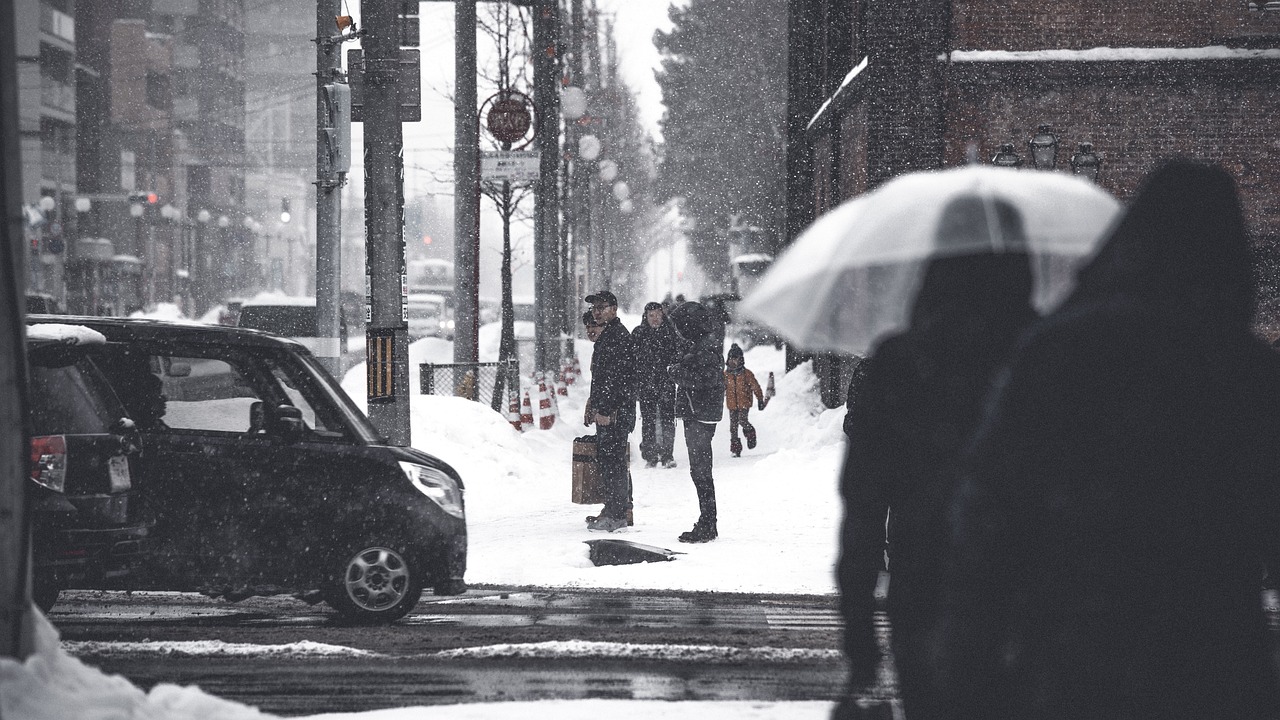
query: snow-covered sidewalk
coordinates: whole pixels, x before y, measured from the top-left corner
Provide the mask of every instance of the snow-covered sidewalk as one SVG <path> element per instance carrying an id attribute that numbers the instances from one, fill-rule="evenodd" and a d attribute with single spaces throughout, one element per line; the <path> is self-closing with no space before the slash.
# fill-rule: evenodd
<path id="1" fill-rule="evenodd" d="M 759 432 L 760 444 L 736 459 L 730 455 L 727 411 L 713 442 L 720 539 L 704 545 L 683 545 L 675 539 L 697 519 L 698 511 L 679 420 L 676 427 L 676 469 L 646 468 L 639 458 L 639 427 L 632 437 L 632 466 L 635 526 L 609 534 L 585 530 L 585 517 L 600 508 L 571 503 L 571 439 L 594 431 L 581 423 L 587 389 L 585 381 L 571 386 L 568 398 L 560 397 L 560 416 L 552 430 L 517 432 L 501 417 L 483 405 L 456 398 L 416 395 L 412 402 L 412 444 L 453 464 L 465 481 L 469 535 L 468 583 L 564 587 L 631 588 L 810 594 L 834 593 L 833 574 L 839 506 L 836 478 L 841 457 L 843 409 L 825 410 L 817 400 L 816 379 L 807 365 L 783 377 L 783 353 L 769 346 L 746 352 L 747 365 L 765 386 L 770 370 L 776 375 L 778 393 L 764 411 L 753 410 L 750 417 Z M 584 540 L 612 536 L 683 552 L 676 562 L 594 568 Z M 364 366 L 356 366 L 343 381 L 348 393 L 357 398 L 364 388 Z M 584 367 L 589 367 L 590 345 L 582 342 L 578 350 Z M 414 376 L 421 361 L 413 357 L 420 343 L 410 350 Z M 432 350 L 443 344 L 427 343 L 421 350 Z"/>

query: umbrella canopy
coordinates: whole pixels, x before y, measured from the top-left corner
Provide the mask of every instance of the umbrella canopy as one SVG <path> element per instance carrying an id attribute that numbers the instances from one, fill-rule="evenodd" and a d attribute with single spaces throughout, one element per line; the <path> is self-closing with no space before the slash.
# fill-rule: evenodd
<path id="1" fill-rule="evenodd" d="M 866 355 L 881 337 L 906 328 L 925 267 L 931 259 L 981 253 L 1024 252 L 1030 255 L 1035 279 L 1034 304 L 1042 313 L 1051 309 L 1070 292 L 1076 268 L 1090 256 L 1118 214 L 1121 203 L 1089 181 L 1061 173 L 972 165 L 958 168 L 905 174 L 826 213 L 805 230 L 774 264 L 739 308 L 747 317 L 771 327 L 801 349 Z M 955 212 L 964 203 L 981 208 L 979 212 Z"/>

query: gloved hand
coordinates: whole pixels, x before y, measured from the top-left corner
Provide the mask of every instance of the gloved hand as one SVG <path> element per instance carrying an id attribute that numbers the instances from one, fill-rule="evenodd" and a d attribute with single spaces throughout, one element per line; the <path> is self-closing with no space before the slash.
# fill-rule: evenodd
<path id="1" fill-rule="evenodd" d="M 761 398 L 758 402 L 758 408 L 761 412 L 764 410 L 767 404 L 767 400 Z"/>

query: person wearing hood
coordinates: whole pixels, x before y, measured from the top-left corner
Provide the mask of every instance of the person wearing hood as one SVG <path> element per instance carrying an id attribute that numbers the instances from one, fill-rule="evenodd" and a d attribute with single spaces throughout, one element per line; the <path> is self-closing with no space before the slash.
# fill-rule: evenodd
<path id="1" fill-rule="evenodd" d="M 681 542 L 699 543 L 713 540 L 718 536 L 716 503 L 712 465 L 713 456 L 711 444 L 717 424 L 723 416 L 724 381 L 720 357 L 724 339 L 709 309 L 697 302 L 685 302 L 675 307 L 669 316 L 674 331 L 691 344 L 678 361 L 668 369 L 676 385 L 676 416 L 683 421 L 685 438 L 690 460 L 690 472 L 699 504 L 699 517 L 691 530 L 678 536 Z"/>
<path id="2" fill-rule="evenodd" d="M 735 343 L 729 349 L 724 373 L 726 389 L 725 394 L 725 402 L 730 414 L 730 447 L 733 457 L 739 457 L 742 451 L 742 443 L 737 432 L 740 425 L 746 438 L 748 448 L 754 448 L 757 443 L 757 435 L 754 427 L 749 421 L 749 412 L 753 403 L 752 396 L 757 398 L 760 410 L 763 410 L 767 402 L 760 385 L 752 372 L 744 365 L 744 354 L 740 346 Z"/>
<path id="3" fill-rule="evenodd" d="M 887 604 L 903 709 L 910 719 L 941 717 L 931 650 L 938 615 L 947 539 L 947 519 L 956 477 L 956 460 L 967 438 L 977 426 L 992 378 L 1022 332 L 1037 318 L 1031 303 L 1033 281 L 1028 255 L 1020 250 L 940 257 L 927 263 L 907 329 L 880 342 L 865 361 L 857 400 L 847 410 L 848 443 L 840 487 L 845 509 L 837 571 L 841 612 L 845 622 L 844 650 L 849 664 L 849 694 L 836 708 L 835 718 L 853 717 L 852 695 L 873 683 L 881 656 L 874 631 L 875 590 L 887 556 L 891 575 Z M 940 246 L 950 240 L 967 246 L 997 236 L 1016 248 L 1026 248 L 1022 217 L 1010 204 L 974 196 L 957 197 L 943 211 L 938 229 Z"/>
<path id="4" fill-rule="evenodd" d="M 1280 358 L 1250 331 L 1256 292 L 1240 200 L 1231 176 L 1216 166 L 1177 160 L 1152 171 L 1064 304 L 1026 335 L 1003 374 L 966 456 L 953 514 L 953 551 L 941 647 L 956 718 L 1202 718 L 1256 720 L 1280 717 L 1280 698 L 1272 643 L 1260 597 L 1263 573 L 1280 559 Z"/>
<path id="5" fill-rule="evenodd" d="M 597 431 L 597 457 L 604 487 L 605 503 L 599 515 L 588 517 L 587 529 L 612 532 L 627 525 L 632 512 L 628 458 L 629 435 L 635 425 L 635 346 L 633 338 L 617 317 L 617 298 L 611 291 L 600 291 L 584 298 L 591 307 L 595 322 L 602 326 L 593 349 L 591 364 L 591 386 L 588 402 Z"/>
<path id="6" fill-rule="evenodd" d="M 675 421 L 674 417 L 675 385 L 667 372 L 667 367 L 678 361 L 683 343 L 666 320 L 663 306 L 655 301 L 645 305 L 643 321 L 631 332 L 636 346 L 637 398 L 639 402 L 642 432 L 640 450 L 648 468 L 660 464 L 668 469 L 676 466 L 673 456 Z"/>

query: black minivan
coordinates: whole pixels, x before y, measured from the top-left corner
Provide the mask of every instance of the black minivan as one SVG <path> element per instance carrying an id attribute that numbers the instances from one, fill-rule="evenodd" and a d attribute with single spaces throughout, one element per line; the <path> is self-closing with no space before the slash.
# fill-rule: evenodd
<path id="1" fill-rule="evenodd" d="M 137 429 L 107 380 L 87 355 L 104 343 L 102 336 L 82 327 L 47 323 L 27 337 L 31 474 L 28 495 L 32 518 L 33 600 L 47 613 L 63 588 L 120 581 L 141 565 L 150 522 L 134 499 L 141 448 Z"/>
<path id="2" fill-rule="evenodd" d="M 105 335 L 107 342 L 92 356 L 127 407 L 144 445 L 139 496 L 154 519 L 144 576 L 128 579 L 128 588 L 197 591 L 234 601 L 253 595 L 291 593 L 307 601 L 325 600 L 346 617 L 363 621 L 392 621 L 410 612 L 427 586 L 440 596 L 464 593 L 467 537 L 461 478 L 447 463 L 412 448 L 390 446 L 305 347 L 295 342 L 247 329 L 140 319 L 28 316 L 28 324 L 57 321 L 82 324 Z"/>

